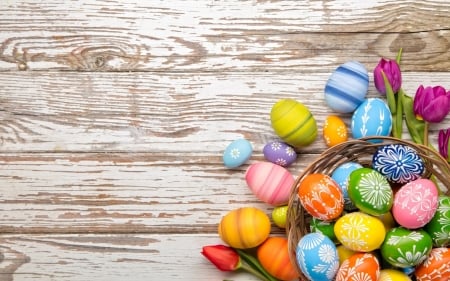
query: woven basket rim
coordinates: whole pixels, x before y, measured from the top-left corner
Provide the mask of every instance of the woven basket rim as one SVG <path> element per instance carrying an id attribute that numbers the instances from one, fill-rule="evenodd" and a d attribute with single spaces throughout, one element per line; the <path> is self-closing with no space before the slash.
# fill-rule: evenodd
<path id="1" fill-rule="evenodd" d="M 370 158 L 378 147 L 390 144 L 403 144 L 415 149 L 424 162 L 425 170 L 421 178 L 429 178 L 432 174 L 439 186 L 440 192 L 450 196 L 450 166 L 446 159 L 441 156 L 437 151 L 429 147 L 407 140 L 384 136 L 376 136 L 350 140 L 336 145 L 327 149 L 314 161 L 307 166 L 297 177 L 291 189 L 288 205 L 286 228 L 288 239 L 289 254 L 293 265 L 297 270 L 300 276 L 300 280 L 309 280 L 302 272 L 297 263 L 295 252 L 297 244 L 301 237 L 310 232 L 308 221 L 311 216 L 303 209 L 297 194 L 299 184 L 304 177 L 312 173 L 322 173 L 330 175 L 337 166 L 346 162 L 355 161 L 365 157 Z M 366 167 L 370 163 L 361 163 Z"/>

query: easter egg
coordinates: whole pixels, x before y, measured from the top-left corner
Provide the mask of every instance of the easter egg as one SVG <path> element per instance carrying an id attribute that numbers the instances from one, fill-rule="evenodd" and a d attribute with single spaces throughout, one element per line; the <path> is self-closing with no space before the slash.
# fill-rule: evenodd
<path id="1" fill-rule="evenodd" d="M 265 159 L 273 163 L 281 166 L 286 167 L 294 163 L 297 158 L 297 154 L 294 149 L 294 148 L 283 142 L 276 141 L 268 143 L 264 146 L 263 150 L 263 154 Z"/>
<path id="2" fill-rule="evenodd" d="M 343 195 L 338 185 L 332 178 L 324 174 L 317 173 L 313 174 L 310 174 L 306 176 L 300 181 L 298 189 L 298 195 L 302 206 L 309 214 L 316 218 L 323 220 L 331 220 L 339 217 L 343 210 L 344 204 Z"/>
<path id="3" fill-rule="evenodd" d="M 275 103 L 272 108 L 270 115 L 272 127 L 277 135 L 286 143 L 296 148 L 307 146 L 315 140 L 317 135 L 317 125 L 315 119 L 308 108 L 303 104 L 292 99 L 282 99 Z"/>
<path id="4" fill-rule="evenodd" d="M 438 206 L 436 211 L 433 217 L 429 223 L 425 225 L 424 229 L 431 237 L 433 241 L 433 245 L 437 247 L 445 247 L 450 246 L 450 196 L 441 195 L 438 199 Z"/>
<path id="5" fill-rule="evenodd" d="M 370 253 L 355 253 L 343 262 L 338 271 L 336 277 L 336 281 L 360 280 L 369 281 L 378 281 L 380 273 L 380 266 L 376 256 Z"/>
<path id="6" fill-rule="evenodd" d="M 334 242 L 337 241 L 336 238 L 334 231 L 334 226 L 335 222 L 333 221 L 324 221 L 313 217 L 311 220 L 310 225 L 310 231 L 313 232 L 319 232 L 323 234 L 329 238 Z"/>
<path id="7" fill-rule="evenodd" d="M 392 116 L 390 111 L 386 103 L 382 100 L 378 98 L 368 98 L 361 104 L 358 107 L 354 112 L 352 116 L 351 126 L 351 130 L 353 138 L 358 139 L 363 137 L 378 136 L 389 136 L 391 131 L 392 125 Z M 382 142 L 380 141 L 374 140 L 371 142 Z"/>
<path id="8" fill-rule="evenodd" d="M 351 256 L 358 252 L 352 251 L 354 250 L 349 249 L 343 245 L 339 245 L 338 247 L 337 245 L 337 249 L 339 260 L 339 265 L 342 265 L 343 262 Z"/>
<path id="9" fill-rule="evenodd" d="M 256 162 L 249 166 L 245 174 L 245 178 L 248 186 L 255 196 L 261 200 L 273 206 L 286 205 L 289 199 L 290 191 L 294 183 L 294 178 L 288 170 L 278 165 L 268 162 Z"/>
<path id="10" fill-rule="evenodd" d="M 340 217 L 336 222 L 334 227 L 334 231 L 337 238 L 344 246 L 354 251 L 363 252 L 369 252 L 379 248 L 383 242 L 385 237 L 385 229 L 383 223 L 377 218 L 361 212 L 351 212 L 353 213 L 348 213 Z"/>
<path id="11" fill-rule="evenodd" d="M 288 249 L 288 242 L 287 238 L 283 237 L 269 237 L 258 247 L 257 252 L 257 257 L 263 268 L 270 274 L 274 277 L 280 280 L 290 281 L 298 278 L 298 274 L 295 268 L 291 262 Z"/>
<path id="12" fill-rule="evenodd" d="M 342 192 L 344 197 L 344 209 L 349 211 L 357 209 L 356 208 L 356 207 L 351 200 L 348 194 L 348 183 L 351 172 L 355 170 L 364 167 L 360 164 L 355 162 L 348 162 L 340 165 L 333 171 L 331 175 L 332 179 L 336 181 L 341 189 Z"/>
<path id="13" fill-rule="evenodd" d="M 408 275 L 401 271 L 393 269 L 382 269 L 380 272 L 380 274 L 379 281 L 411 281 L 411 279 Z"/>
<path id="14" fill-rule="evenodd" d="M 418 154 L 416 150 L 409 146 L 401 144 L 388 144 L 390 145 L 380 146 L 374 154 L 372 162 L 372 168 L 387 178 L 390 182 L 403 184 L 420 178 L 425 168 L 423 160 Z"/>
<path id="15" fill-rule="evenodd" d="M 406 184 L 399 189 L 395 195 L 392 210 L 393 216 L 397 223 L 407 228 L 414 229 L 425 226 L 433 218 L 438 206 L 438 189 L 432 181 L 427 179 L 417 179 Z"/>
<path id="16" fill-rule="evenodd" d="M 296 257 L 297 263 L 303 274 L 310 280 L 316 280 L 331 281 L 335 276 L 339 267 L 339 260 L 337 250 L 335 244 L 326 236 L 320 233 L 308 233 L 299 240 L 296 249 Z"/>
<path id="17" fill-rule="evenodd" d="M 269 217 L 260 209 L 252 207 L 244 207 L 235 209 L 227 213 L 221 220 L 218 227 L 218 232 L 221 239 L 230 246 L 234 248 L 244 249 L 253 248 L 259 245 L 267 239 L 271 229 L 271 225 Z"/>
<path id="18" fill-rule="evenodd" d="M 356 61 L 350 61 L 338 66 L 330 76 L 326 83 L 324 91 L 325 100 L 328 106 L 336 112 L 345 113 L 353 112 L 363 101 L 368 92 L 369 80 L 368 72 L 364 65 Z"/>
<path id="19" fill-rule="evenodd" d="M 368 168 L 361 168 L 353 171 L 350 175 L 348 187 L 348 193 L 351 200 L 358 209 L 368 214 L 376 216 L 381 215 L 389 211 L 392 207 L 394 195 L 389 183 L 385 177 L 375 170 Z"/>
<path id="20" fill-rule="evenodd" d="M 237 139 L 229 144 L 226 148 L 223 154 L 223 161 L 224 165 L 228 168 L 234 168 L 238 167 L 242 165 L 251 157 L 252 151 L 252 145 L 248 140 L 244 139 Z"/>
<path id="21" fill-rule="evenodd" d="M 450 280 L 450 248 L 439 247 L 437 248 L 433 248 L 425 261 L 416 267 L 415 274 L 417 281 L 439 281 Z"/>
<path id="22" fill-rule="evenodd" d="M 283 206 L 279 206 L 274 208 L 271 214 L 273 222 L 279 227 L 281 228 L 285 228 L 286 226 L 287 215 L 288 207 L 287 205 Z"/>
<path id="23" fill-rule="evenodd" d="M 401 227 L 395 227 L 388 231 L 386 235 L 385 240 L 381 246 L 381 255 L 387 262 L 396 267 L 405 268 L 418 265 L 424 261 L 432 249 L 432 241 L 430 236 L 422 229 L 412 230 Z"/>
<path id="24" fill-rule="evenodd" d="M 346 125 L 342 119 L 337 116 L 331 115 L 333 116 L 328 116 L 325 121 L 323 129 L 323 137 L 325 142 L 328 147 L 331 147 L 337 144 L 347 141 L 348 137 L 348 134 Z"/>
<path id="25" fill-rule="evenodd" d="M 386 231 L 387 231 L 397 226 L 395 221 L 393 217 L 391 212 L 388 212 L 386 213 L 376 217 L 381 220 L 381 221 L 385 227 Z"/>

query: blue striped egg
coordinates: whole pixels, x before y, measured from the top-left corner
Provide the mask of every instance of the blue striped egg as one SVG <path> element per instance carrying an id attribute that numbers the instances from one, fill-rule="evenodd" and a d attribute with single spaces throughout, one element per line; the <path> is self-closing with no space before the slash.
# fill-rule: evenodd
<path id="1" fill-rule="evenodd" d="M 296 249 L 296 255 L 297 263 L 303 274 L 310 280 L 316 280 L 331 281 L 335 276 L 339 268 L 339 258 L 336 246 L 335 245 L 330 238 L 319 232 L 311 232 L 303 236 L 298 243 Z"/>
<path id="2" fill-rule="evenodd" d="M 349 61 L 339 66 L 330 76 L 325 86 L 325 100 L 328 106 L 336 112 L 345 113 L 351 113 L 363 102 L 367 94 L 369 85 L 369 79 L 368 72 L 364 65 L 356 61 Z"/>
<path id="3" fill-rule="evenodd" d="M 352 136 L 356 139 L 364 137 L 385 136 L 389 136 L 392 128 L 392 116 L 390 111 L 386 103 L 382 100 L 378 98 L 368 98 L 356 109 L 352 116 L 351 127 Z M 382 142 L 381 141 L 372 141 L 375 142 Z"/>

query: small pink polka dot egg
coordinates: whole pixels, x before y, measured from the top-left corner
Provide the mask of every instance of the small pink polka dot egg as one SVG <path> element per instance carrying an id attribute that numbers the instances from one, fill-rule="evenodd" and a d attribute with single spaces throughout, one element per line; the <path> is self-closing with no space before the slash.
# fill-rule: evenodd
<path id="1" fill-rule="evenodd" d="M 266 160 L 278 165 L 285 167 L 289 166 L 294 163 L 297 158 L 297 154 L 292 146 L 291 146 L 286 143 L 278 141 L 274 141 L 266 144 L 263 149 L 263 154 Z"/>
<path id="2" fill-rule="evenodd" d="M 262 201 L 273 206 L 277 206 L 286 205 L 289 199 L 290 192 L 291 188 L 294 183 L 294 178 L 290 172 L 286 168 L 270 162 L 257 162 L 250 165 L 246 171 L 245 178 L 248 186 L 255 196 Z"/>
<path id="3" fill-rule="evenodd" d="M 394 197 L 394 202 L 392 208 L 392 213 L 394 218 L 397 223 L 406 228 L 415 229 L 425 226 L 433 218 L 438 206 L 438 190 L 434 183 L 430 180 L 421 178 L 410 182 L 402 186 L 397 192 Z"/>

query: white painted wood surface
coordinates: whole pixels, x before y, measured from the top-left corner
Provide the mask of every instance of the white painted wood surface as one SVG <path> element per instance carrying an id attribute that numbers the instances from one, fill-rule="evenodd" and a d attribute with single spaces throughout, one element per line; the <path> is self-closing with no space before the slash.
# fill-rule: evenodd
<path id="1" fill-rule="evenodd" d="M 258 207 L 270 214 L 272 208 L 258 201 L 249 191 L 243 177 L 248 164 L 263 160 L 261 150 L 265 143 L 276 138 L 270 126 L 269 113 L 272 105 L 280 98 L 295 98 L 309 107 L 316 118 L 320 129 L 326 116 L 332 113 L 323 100 L 323 88 L 330 73 L 340 64 L 352 59 L 360 60 L 371 71 L 381 56 L 393 58 L 400 47 L 404 49 L 402 66 L 405 90 L 412 95 L 420 84 L 450 86 L 450 4 L 446 1 L 212 1 L 101 1 L 87 0 L 73 1 L 53 0 L 46 1 L 2 0 L 0 7 L 0 280 L 238 280 L 254 280 L 250 275 L 220 273 L 199 254 L 203 245 L 221 243 L 215 230 L 220 218 L 231 209 L 249 205 Z M 255 152 L 247 165 L 234 170 L 225 169 L 221 161 L 222 151 L 228 143 L 241 136 L 252 141 Z M 314 144 L 301 150 L 298 161 L 289 170 L 296 175 L 326 147 L 319 136 Z M 431 140 L 435 143 L 437 129 L 450 127 L 450 118 L 432 128 Z M 273 235 L 282 235 L 284 231 L 273 226 Z M 368 95 L 377 95 L 372 83 Z M 348 123 L 350 115 L 341 115 Z"/>

